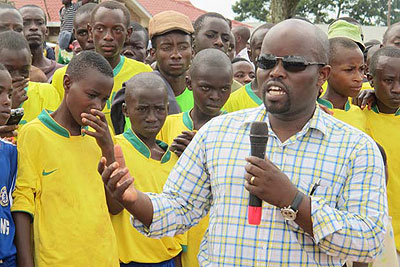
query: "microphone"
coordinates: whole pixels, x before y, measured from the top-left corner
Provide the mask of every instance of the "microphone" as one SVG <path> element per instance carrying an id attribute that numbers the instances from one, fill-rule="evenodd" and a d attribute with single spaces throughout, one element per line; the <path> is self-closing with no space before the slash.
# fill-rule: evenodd
<path id="1" fill-rule="evenodd" d="M 266 122 L 256 121 L 251 124 L 250 134 L 251 152 L 251 156 L 254 156 L 263 159 L 265 158 L 265 154 L 268 137 L 268 126 Z M 248 212 L 248 220 L 249 224 L 254 225 L 259 225 L 261 220 L 262 210 L 262 200 L 256 196 L 251 193 L 249 197 Z"/>

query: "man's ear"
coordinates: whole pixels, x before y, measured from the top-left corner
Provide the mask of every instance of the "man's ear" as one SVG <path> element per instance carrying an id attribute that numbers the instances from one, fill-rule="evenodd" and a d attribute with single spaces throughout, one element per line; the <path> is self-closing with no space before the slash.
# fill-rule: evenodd
<path id="1" fill-rule="evenodd" d="M 367 73 L 367 78 L 371 87 L 374 88 L 374 82 L 373 75 L 372 75 L 369 73 Z"/>
<path id="2" fill-rule="evenodd" d="M 192 83 L 190 75 L 189 75 L 187 76 L 186 77 L 186 85 L 189 90 L 192 91 L 192 87 L 191 83 Z"/>
<path id="3" fill-rule="evenodd" d="M 125 117 L 128 117 L 127 108 L 125 101 L 123 104 L 122 102 L 122 112 Z"/>
<path id="4" fill-rule="evenodd" d="M 331 66 L 329 65 L 325 65 L 319 69 L 319 73 L 318 82 L 317 81 L 318 88 L 322 87 L 322 85 L 326 82 L 329 77 L 331 70 Z"/>
<path id="5" fill-rule="evenodd" d="M 93 29 L 91 25 L 90 24 L 89 22 L 87 25 L 87 27 L 88 33 L 90 38 L 93 39 L 93 35 L 92 31 Z"/>
<path id="6" fill-rule="evenodd" d="M 70 78 L 69 74 L 65 74 L 63 80 L 63 85 L 65 94 L 66 96 L 69 92 L 72 84 L 71 76 Z"/>
<path id="7" fill-rule="evenodd" d="M 131 38 L 132 30 L 133 30 L 132 27 L 128 27 L 127 31 L 127 35 L 125 39 L 126 40 L 124 41 L 129 40 L 130 36 Z"/>
<path id="8" fill-rule="evenodd" d="M 151 58 L 154 60 L 152 61 L 156 61 L 156 49 L 152 47 L 152 49 L 151 47 L 149 51 Z"/>

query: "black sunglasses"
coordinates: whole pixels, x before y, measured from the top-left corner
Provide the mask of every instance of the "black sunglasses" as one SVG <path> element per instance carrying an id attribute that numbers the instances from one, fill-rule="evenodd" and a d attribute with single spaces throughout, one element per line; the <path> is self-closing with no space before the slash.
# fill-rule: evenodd
<path id="1" fill-rule="evenodd" d="M 307 60 L 302 57 L 298 56 L 290 56 L 278 57 L 274 55 L 270 54 L 263 54 L 258 57 L 257 62 L 257 66 L 262 69 L 268 70 L 273 68 L 278 64 L 278 60 L 281 60 L 283 65 L 284 69 L 290 72 L 299 72 L 305 70 L 308 66 L 312 65 L 316 65 L 325 66 L 326 64 L 327 63 L 317 62 L 307 62 Z"/>

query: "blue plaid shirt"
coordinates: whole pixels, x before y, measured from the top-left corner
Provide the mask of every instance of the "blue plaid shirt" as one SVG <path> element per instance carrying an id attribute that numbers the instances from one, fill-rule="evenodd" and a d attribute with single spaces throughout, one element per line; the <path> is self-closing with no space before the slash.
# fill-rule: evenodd
<path id="1" fill-rule="evenodd" d="M 311 213 L 314 237 L 306 233 L 294 222 L 285 221 L 278 208 L 263 201 L 261 225 L 255 226 L 247 224 L 248 192 L 244 187 L 245 157 L 250 155 L 249 133 L 251 121 L 269 121 L 264 105 L 259 107 L 217 117 L 201 128 L 183 154 L 172 171 L 165 185 L 163 194 L 149 194 L 153 205 L 154 213 L 150 229 L 145 228 L 139 221 L 132 218 L 132 223 L 140 231 L 152 237 L 171 236 L 182 233 L 194 225 L 210 211 L 209 226 L 200 248 L 199 262 L 202 266 L 342 266 L 346 261 L 369 261 L 379 253 L 385 232 L 385 227 L 388 219 L 384 167 L 381 155 L 373 140 L 363 133 L 324 113 L 317 107 L 312 118 L 308 122 L 303 129 L 283 143 L 279 140 L 269 125 L 269 139 L 265 155 L 281 170 L 285 173 L 301 192 L 309 194 L 314 183 L 321 178 L 321 183 L 311 198 Z"/>

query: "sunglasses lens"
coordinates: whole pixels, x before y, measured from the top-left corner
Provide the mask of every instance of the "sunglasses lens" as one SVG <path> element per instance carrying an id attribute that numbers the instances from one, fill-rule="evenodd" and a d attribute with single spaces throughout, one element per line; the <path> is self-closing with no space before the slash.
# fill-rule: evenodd
<path id="1" fill-rule="evenodd" d="M 258 61 L 258 67 L 262 69 L 272 69 L 277 63 L 277 59 L 275 58 L 264 57 L 260 57 Z"/>
<path id="2" fill-rule="evenodd" d="M 297 72 L 302 71 L 306 69 L 307 65 L 304 59 L 300 58 L 292 57 L 288 57 L 290 58 L 284 58 L 283 61 L 284 68 L 288 71 L 293 72 Z"/>

